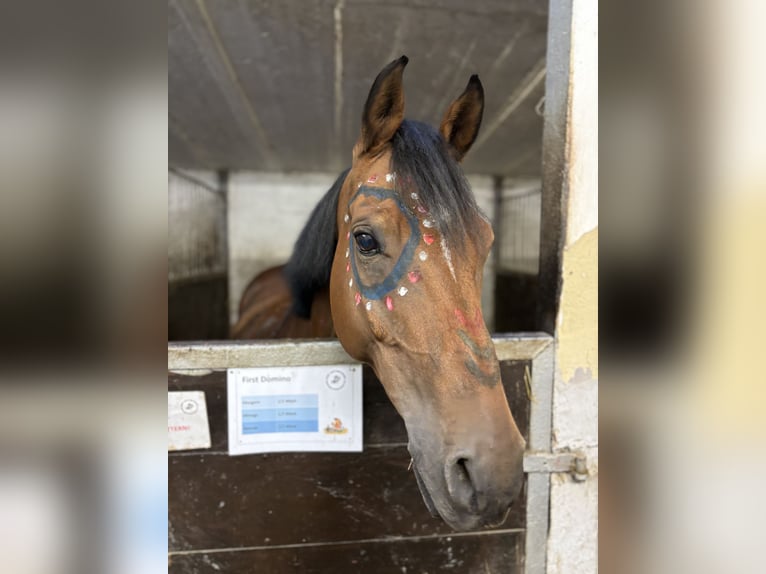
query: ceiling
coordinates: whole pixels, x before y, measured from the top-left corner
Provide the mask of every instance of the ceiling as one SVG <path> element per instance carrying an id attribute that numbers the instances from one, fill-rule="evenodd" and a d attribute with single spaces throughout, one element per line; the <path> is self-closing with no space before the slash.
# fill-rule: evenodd
<path id="1" fill-rule="evenodd" d="M 450 102 L 461 93 L 471 74 L 478 73 L 485 89 L 486 107 L 480 136 L 464 163 L 467 173 L 527 177 L 540 175 L 542 120 L 538 112 L 544 90 L 547 2 L 530 0 L 422 0 L 385 2 L 377 0 L 170 0 L 168 17 L 169 97 L 169 158 L 172 166 L 185 168 L 278 171 L 339 171 L 348 166 L 359 128 L 362 107 L 374 77 L 385 64 L 405 53 L 411 59 L 405 73 L 406 117 L 437 124 Z"/>

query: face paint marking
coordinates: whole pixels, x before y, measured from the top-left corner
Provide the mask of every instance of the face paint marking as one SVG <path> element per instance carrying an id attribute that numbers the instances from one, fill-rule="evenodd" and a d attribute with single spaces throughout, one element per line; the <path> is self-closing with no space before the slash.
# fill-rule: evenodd
<path id="1" fill-rule="evenodd" d="M 415 200 L 417 200 L 419 196 L 418 195 L 418 194 L 414 192 L 412 193 L 411 194 L 411 198 Z"/>
<path id="2" fill-rule="evenodd" d="M 422 276 L 420 272 L 416 270 L 417 271 L 412 271 L 408 272 L 408 278 L 410 282 L 414 284 L 415 283 L 419 282 L 421 280 Z"/>
<path id="3" fill-rule="evenodd" d="M 350 262 L 347 262 L 346 267 L 346 272 L 348 273 L 350 270 Z"/>
<path id="4" fill-rule="evenodd" d="M 435 239 L 433 234 L 428 233 L 424 234 L 423 233 L 423 238 L 424 242 L 428 245 L 431 245 L 434 241 Z"/>
<path id="5" fill-rule="evenodd" d="M 368 177 L 367 183 L 375 183 L 377 180 L 378 176 L 375 174 L 372 175 Z"/>
<path id="6" fill-rule="evenodd" d="M 418 219 L 408 209 L 394 190 L 384 188 L 363 186 L 349 201 L 349 207 L 360 196 L 370 196 L 382 200 L 389 199 L 393 200 L 408 222 L 410 229 L 410 234 L 398 258 L 388 276 L 378 283 L 367 286 L 359 275 L 359 270 L 357 266 L 357 256 L 351 257 L 351 269 L 358 288 L 363 296 L 367 299 L 376 300 L 382 299 L 385 295 L 395 290 L 412 263 L 421 239 L 421 233 Z"/>
<path id="7" fill-rule="evenodd" d="M 429 228 L 433 227 L 434 225 L 434 224 L 433 220 L 428 219 L 424 219 L 423 222 L 424 227 Z"/>
<path id="8" fill-rule="evenodd" d="M 386 182 L 390 182 L 389 183 L 395 180 L 396 176 L 396 174 L 394 173 L 389 173 L 385 175 L 386 181 Z"/>
<path id="9" fill-rule="evenodd" d="M 426 260 L 428 256 L 426 252 L 424 251 L 420 251 L 419 255 L 418 255 L 420 260 L 423 261 L 425 261 Z"/>
<path id="10" fill-rule="evenodd" d="M 442 236 L 440 243 L 444 257 L 447 263 L 449 269 L 451 273 L 453 280 L 456 281 L 456 275 L 454 267 L 452 261 L 451 257 L 451 253 L 447 245 L 444 237 Z"/>
<path id="11" fill-rule="evenodd" d="M 361 181 L 359 184 L 358 182 L 357 189 L 361 188 L 362 184 Z"/>
<path id="12" fill-rule="evenodd" d="M 499 380 L 496 366 L 488 373 L 482 370 L 473 358 L 469 358 L 463 363 L 469 373 L 478 380 L 479 383 L 487 387 L 493 388 L 498 384 Z"/>
<path id="13" fill-rule="evenodd" d="M 352 287 L 353 285 L 353 278 L 349 279 L 349 287 Z"/>
<path id="14" fill-rule="evenodd" d="M 348 258 L 349 256 L 349 249 L 347 248 L 345 252 L 345 257 Z"/>
<path id="15" fill-rule="evenodd" d="M 428 211 L 424 206 L 420 205 L 417 206 L 417 211 L 422 214 L 427 214 L 428 212 Z"/>
<path id="16" fill-rule="evenodd" d="M 469 357 L 464 363 L 467 370 L 482 384 L 491 388 L 497 385 L 499 379 L 498 374 L 498 367 L 495 354 L 494 349 L 491 345 L 481 348 L 464 330 L 458 330 L 458 335 L 463 342 L 472 354 L 476 357 L 491 364 L 491 368 L 490 372 L 485 372 L 477 363 L 474 357 Z M 460 310 L 456 310 L 456 316 L 459 311 Z"/>
<path id="17" fill-rule="evenodd" d="M 488 360 L 495 358 L 494 349 L 492 346 L 487 346 L 483 349 L 464 331 L 459 329 L 458 335 L 463 342 L 469 349 L 474 354 L 481 359 Z"/>
<path id="18" fill-rule="evenodd" d="M 455 309 L 454 312 L 456 318 L 460 326 L 468 329 L 472 336 L 477 336 L 485 326 L 480 309 L 477 309 L 472 320 L 468 318 L 460 309 Z M 464 333 L 464 330 L 459 332 Z"/>
<path id="19" fill-rule="evenodd" d="M 402 297 L 403 297 L 407 294 L 408 290 L 405 286 L 401 286 L 398 290 L 398 294 Z"/>
<path id="20" fill-rule="evenodd" d="M 347 232 L 346 238 L 347 240 L 350 239 L 350 232 L 351 231 Z"/>
<path id="21" fill-rule="evenodd" d="M 345 214 L 344 217 L 344 222 L 347 223 L 349 222 L 350 218 L 349 214 Z"/>
<path id="22" fill-rule="evenodd" d="M 385 300 L 385 302 L 386 306 L 389 311 L 393 311 L 393 301 L 391 297 L 389 296 L 387 296 Z"/>
<path id="23" fill-rule="evenodd" d="M 369 311 L 372 309 L 372 303 L 371 301 L 367 301 L 365 305 L 366 310 Z"/>
<path id="24" fill-rule="evenodd" d="M 358 292 L 356 292 L 355 295 L 355 306 L 357 306 L 360 304 L 361 300 L 361 294 Z"/>

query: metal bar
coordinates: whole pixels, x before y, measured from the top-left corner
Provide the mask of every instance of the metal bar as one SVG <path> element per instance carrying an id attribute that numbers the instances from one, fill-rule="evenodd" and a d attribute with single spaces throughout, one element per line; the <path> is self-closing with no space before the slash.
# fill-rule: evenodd
<path id="1" fill-rule="evenodd" d="M 550 0 L 549 5 L 548 34 L 546 58 L 547 69 L 545 87 L 545 105 L 543 125 L 541 213 L 539 266 L 539 291 L 537 328 L 554 334 L 561 284 L 561 256 L 565 234 L 566 220 L 564 216 L 569 194 L 566 175 L 568 171 L 567 132 L 569 128 L 570 80 L 572 0 Z"/>
<path id="2" fill-rule="evenodd" d="M 527 494 L 525 556 L 525 574 L 544 574 L 546 570 L 547 552 L 547 541 L 549 520 L 550 473 L 529 473 L 527 477 Z M 532 359 L 531 376 L 532 399 L 530 406 L 530 427 L 528 445 L 530 451 L 537 453 L 550 451 L 551 441 L 551 417 L 554 363 L 554 345 L 549 343 Z"/>
<path id="3" fill-rule="evenodd" d="M 503 248 L 502 250 L 504 220 L 503 211 L 503 177 L 498 175 L 492 177 L 493 196 L 492 225 L 494 232 L 494 242 L 492 246 L 492 303 L 493 303 L 491 323 L 488 327 L 492 331 L 496 328 L 497 304 L 497 279 L 503 256 Z M 485 282 L 488 280 L 485 276 Z"/>
<path id="4" fill-rule="evenodd" d="M 228 341 L 168 343 L 168 370 L 176 371 L 197 370 L 224 370 L 230 368 L 244 368 L 261 366 L 326 365 L 357 362 L 347 355 L 338 340 L 270 340 L 268 341 Z M 515 360 L 532 360 L 552 346 L 552 340 L 549 335 L 537 333 L 502 335 L 493 337 L 498 359 L 502 361 Z"/>
<path id="5" fill-rule="evenodd" d="M 547 452 L 526 452 L 524 459 L 524 472 L 529 473 L 565 473 L 578 474 L 584 466 L 585 459 L 582 455 L 572 452 L 553 453 Z"/>

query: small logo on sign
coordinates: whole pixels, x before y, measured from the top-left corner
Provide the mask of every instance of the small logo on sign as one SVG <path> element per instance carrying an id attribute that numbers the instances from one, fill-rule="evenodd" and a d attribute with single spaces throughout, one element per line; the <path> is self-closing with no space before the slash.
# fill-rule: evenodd
<path id="1" fill-rule="evenodd" d="M 191 399 L 186 399 L 181 404 L 181 411 L 185 414 L 189 415 L 197 412 L 199 408 L 197 402 Z"/>
<path id="2" fill-rule="evenodd" d="M 325 434 L 344 434 L 348 433 L 348 429 L 344 426 L 340 418 L 335 417 L 324 429 Z"/>
<path id="3" fill-rule="evenodd" d="M 346 375 L 342 371 L 336 370 L 331 370 L 327 375 L 326 379 L 326 383 L 329 388 L 333 390 L 339 390 L 343 388 L 346 382 Z"/>

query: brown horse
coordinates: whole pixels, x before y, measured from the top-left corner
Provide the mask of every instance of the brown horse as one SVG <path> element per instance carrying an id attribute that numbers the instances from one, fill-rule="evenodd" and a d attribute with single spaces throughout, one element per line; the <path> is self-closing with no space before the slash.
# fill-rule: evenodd
<path id="1" fill-rule="evenodd" d="M 315 209 L 296 243 L 291 259 L 282 271 L 271 271 L 249 286 L 243 299 L 243 315 L 234 332 L 248 335 L 295 336 L 288 328 L 298 328 L 298 334 L 336 335 L 349 355 L 371 365 L 406 425 L 415 476 L 428 509 L 457 530 L 502 523 L 523 479 L 522 462 L 525 443 L 510 412 L 501 382 L 497 358 L 480 310 L 482 270 L 494 238 L 490 224 L 479 211 L 459 164 L 477 136 L 484 108 L 483 88 L 477 76 L 472 76 L 464 92 L 448 108 L 438 131 L 424 124 L 404 119 L 403 72 L 408 60 L 404 55 L 384 68 L 374 82 L 363 111 L 361 134 L 353 150 L 352 168 L 343 173 Z M 248 317 L 269 317 L 267 308 L 275 302 L 281 310 L 260 331 L 247 329 Z M 272 299 L 246 304 L 246 300 L 257 300 L 259 290 Z M 275 291 L 263 288 L 267 280 Z"/>
<path id="2" fill-rule="evenodd" d="M 285 265 L 268 269 L 259 274 L 247 285 L 240 300 L 238 321 L 232 328 L 230 336 L 235 339 L 321 338 L 335 337 L 330 309 L 329 292 L 326 288 L 316 294 L 308 319 L 294 312 L 294 303 L 285 272 Z"/>

